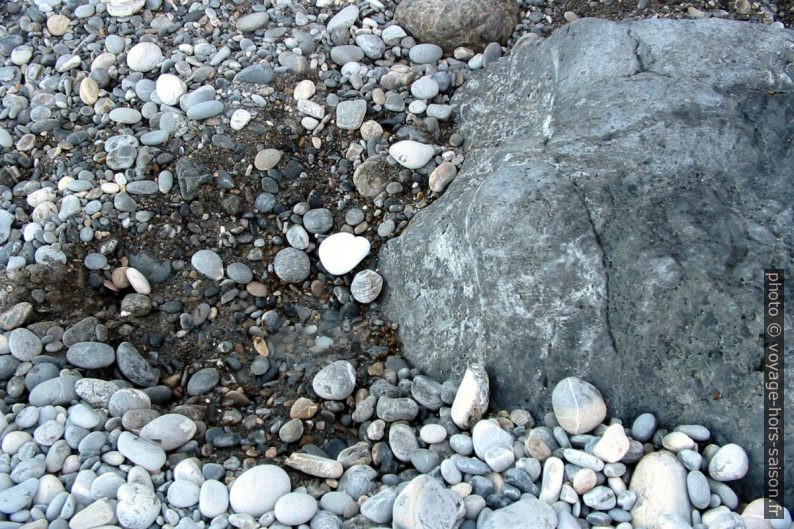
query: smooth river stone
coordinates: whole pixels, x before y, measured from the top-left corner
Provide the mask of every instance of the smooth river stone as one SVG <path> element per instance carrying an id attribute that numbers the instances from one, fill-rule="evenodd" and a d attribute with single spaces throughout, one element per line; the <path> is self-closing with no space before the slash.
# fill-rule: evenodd
<path id="1" fill-rule="evenodd" d="M 263 11 L 251 13 L 239 18 L 236 23 L 236 26 L 239 31 L 246 32 L 252 32 L 262 28 L 268 23 L 269 17 L 267 13 Z"/>
<path id="2" fill-rule="evenodd" d="M 672 453 L 662 450 L 644 456 L 637 465 L 631 479 L 629 489 L 637 495 L 637 500 L 631 512 L 633 518 L 631 523 L 636 526 L 640 525 L 652 529 L 662 529 L 662 515 L 677 515 L 689 521 L 690 509 L 690 503 L 686 485 L 687 474 L 686 470 Z"/>
<path id="3" fill-rule="evenodd" d="M 718 450 L 710 460 L 708 467 L 709 475 L 714 479 L 718 481 L 730 481 L 740 479 L 746 475 L 749 467 L 748 457 L 745 451 L 741 446 L 732 443 L 725 445 Z"/>
<path id="4" fill-rule="evenodd" d="M 162 468 L 166 460 L 166 455 L 163 449 L 156 445 L 148 441 L 142 439 L 127 431 L 121 433 L 118 440 L 118 451 L 133 463 L 142 467 L 151 472 L 157 472 Z"/>
<path id="5" fill-rule="evenodd" d="M 498 529 L 513 528 L 554 529 L 557 525 L 558 520 L 556 511 L 548 504 L 535 498 L 528 497 L 506 507 L 495 511 L 485 519 L 478 529 Z"/>
<path id="6" fill-rule="evenodd" d="M 312 383 L 312 387 L 315 392 L 320 397 L 327 400 L 343 400 L 352 394 L 355 387 L 355 371 L 352 365 L 348 362 L 344 360 L 338 360 L 320 370 L 314 377 Z"/>
<path id="7" fill-rule="evenodd" d="M 73 365 L 86 369 L 99 369 L 111 365 L 115 360 L 115 351 L 112 346 L 99 342 L 79 342 L 69 347 L 66 354 L 67 360 Z"/>
<path id="8" fill-rule="evenodd" d="M 433 158 L 434 150 L 433 146 L 410 140 L 402 140 L 389 147 L 389 154 L 401 165 L 409 169 L 418 169 L 424 166 Z"/>
<path id="9" fill-rule="evenodd" d="M 161 503 L 151 488 L 151 484 L 148 486 L 137 483 L 125 483 L 118 488 L 117 495 L 119 502 L 116 509 L 119 524 L 126 529 L 146 529 L 152 525 L 160 512 Z"/>
<path id="10" fill-rule="evenodd" d="M 332 235 L 323 240 L 319 248 L 319 254 L 320 260 L 324 268 L 330 273 L 334 275 L 344 275 L 352 270 L 369 254 L 370 248 L 370 243 L 365 237 L 358 237 L 350 233 L 344 232 L 340 232 Z"/>
<path id="11" fill-rule="evenodd" d="M 207 119 L 223 112 L 224 106 L 221 101 L 211 100 L 213 101 L 206 101 L 198 103 L 190 107 L 187 111 L 187 117 L 191 119 L 200 120 Z"/>
<path id="12" fill-rule="evenodd" d="M 373 302 L 380 295 L 383 284 L 383 277 L 375 271 L 366 269 L 361 271 L 356 274 L 350 286 L 350 290 L 351 294 L 356 301 L 363 304 L 368 304 Z"/>
<path id="13" fill-rule="evenodd" d="M 196 432 L 197 427 L 194 421 L 184 415 L 171 413 L 163 415 L 154 419 L 143 427 L 140 432 L 140 437 L 146 440 L 159 445 L 164 450 L 169 451 L 175 449 L 184 444 L 192 438 Z"/>
<path id="14" fill-rule="evenodd" d="M 29 506 L 38 489 L 38 479 L 34 478 L 29 478 L 21 483 L 12 487 L 7 488 L 0 492 L 0 512 L 7 514 L 16 514 Z"/>
<path id="15" fill-rule="evenodd" d="M 211 250 L 205 249 L 204 250 L 200 250 L 193 254 L 191 261 L 192 266 L 203 275 L 211 279 L 218 281 L 222 279 L 224 275 L 223 263 L 218 254 Z"/>
<path id="16" fill-rule="evenodd" d="M 291 491 L 291 485 L 290 478 L 284 470 L 274 465 L 258 465 L 244 472 L 233 482 L 230 489 L 229 498 L 231 507 L 234 512 L 248 514 L 257 518 L 267 512 L 272 511 L 278 499 Z"/>
<path id="17" fill-rule="evenodd" d="M 397 529 L 452 529 L 456 524 L 458 511 L 456 497 L 454 493 L 446 489 L 435 479 L 427 475 L 422 475 L 413 479 L 400 493 L 394 502 L 392 528 Z"/>
<path id="18" fill-rule="evenodd" d="M 178 76 L 171 74 L 163 74 L 156 80 L 156 91 L 157 95 L 162 102 L 167 105 L 174 106 L 178 104 L 180 97 L 186 93 L 186 84 Z"/>
<path id="19" fill-rule="evenodd" d="M 555 387 L 552 393 L 552 405 L 554 413 L 561 427 L 571 434 L 581 434 L 590 432 L 603 422 L 607 411 L 603 397 L 596 387 L 577 377 L 569 377 L 560 381 Z"/>
<path id="20" fill-rule="evenodd" d="M 156 44 L 149 42 L 141 42 L 131 48 L 127 55 L 127 64 L 130 69 L 137 72 L 147 72 L 152 70 L 158 66 L 164 59 L 161 49 Z"/>

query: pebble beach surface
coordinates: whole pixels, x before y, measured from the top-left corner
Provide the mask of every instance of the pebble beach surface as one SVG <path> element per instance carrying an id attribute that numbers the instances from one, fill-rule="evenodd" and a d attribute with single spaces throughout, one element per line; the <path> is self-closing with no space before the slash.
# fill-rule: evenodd
<path id="1" fill-rule="evenodd" d="M 536 418 L 523 409 L 494 410 L 486 369 L 472 363 L 461 379 L 437 380 L 404 362 L 392 327 L 375 310 L 385 285 L 375 258 L 382 243 L 400 234 L 413 216 L 446 192 L 464 162 L 463 145 L 474 140 L 456 133 L 451 96 L 471 75 L 499 60 L 519 38 L 540 39 L 577 14 L 541 0 L 461 2 L 445 20 L 424 24 L 426 10 L 446 2 L 431 0 L 418 8 L 386 1 L 276 0 L 261 2 L 126 0 L 30 0 L 0 5 L 0 267 L 0 529 L 203 528 L 309 527 L 313 529 L 384 527 L 407 529 L 504 528 L 790 529 L 792 517 L 764 521 L 762 499 L 737 497 L 733 487 L 751 464 L 740 445 L 716 442 L 704 425 L 659 425 L 651 412 L 624 422 L 612 417 L 600 391 L 578 376 L 561 379 L 548 394 L 548 415 Z M 769 5 L 738 6 L 735 13 L 689 6 L 664 16 L 740 16 L 782 26 Z M 470 23 L 488 11 L 515 15 L 515 22 Z M 444 24 L 456 27 L 466 46 L 445 38 Z"/>

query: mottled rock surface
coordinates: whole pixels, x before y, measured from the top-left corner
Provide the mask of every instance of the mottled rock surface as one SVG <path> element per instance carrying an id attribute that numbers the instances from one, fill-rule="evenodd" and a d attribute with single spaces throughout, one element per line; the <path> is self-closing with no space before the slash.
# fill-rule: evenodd
<path id="1" fill-rule="evenodd" d="M 509 0 L 405 0 L 396 8 L 395 19 L 419 41 L 437 44 L 449 52 L 457 47 L 464 46 L 480 50 L 493 41 L 504 43 L 513 32 L 518 21 L 518 15 L 515 3 Z"/>
<path id="2" fill-rule="evenodd" d="M 479 140 L 468 150 L 464 166 L 443 197 L 415 217 L 402 236 L 387 243 L 379 256 L 387 290 L 382 299 L 385 315 L 397 323 L 409 357 L 427 372 L 461 375 L 467 360 L 486 364 L 498 404 L 526 404 L 535 412 L 545 411 L 543 393 L 566 376 L 583 375 L 600 389 L 616 416 L 628 418 L 648 409 L 658 410 L 660 423 L 701 422 L 720 440 L 730 439 L 747 449 L 752 468 L 744 483 L 755 496 L 761 493 L 761 398 L 761 269 L 791 267 L 794 229 L 791 218 L 794 115 L 790 61 L 792 32 L 723 20 L 612 22 L 584 18 L 557 31 L 543 42 L 528 35 L 509 56 L 473 78 L 453 100 L 460 112 L 463 135 Z M 787 426 L 785 468 L 794 469 L 794 430 Z"/>

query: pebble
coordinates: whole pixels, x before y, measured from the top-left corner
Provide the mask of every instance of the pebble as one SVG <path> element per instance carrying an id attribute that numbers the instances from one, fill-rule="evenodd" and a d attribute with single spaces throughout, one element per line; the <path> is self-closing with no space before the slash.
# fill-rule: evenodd
<path id="1" fill-rule="evenodd" d="M 521 500 L 506 507 L 493 512 L 483 520 L 482 525 L 478 524 L 478 528 L 485 529 L 517 529 L 528 527 L 540 529 L 553 529 L 557 527 L 558 517 L 554 509 L 548 504 L 535 498 L 521 498 Z"/>
<path id="2" fill-rule="evenodd" d="M 319 254 L 320 260 L 324 268 L 330 273 L 334 275 L 344 275 L 352 270 L 369 254 L 370 248 L 370 243 L 365 237 L 358 237 L 350 233 L 344 232 L 332 234 L 321 242 L 319 249 Z"/>
<path id="3" fill-rule="evenodd" d="M 540 493 L 538 497 L 541 500 L 551 504 L 558 500 L 562 488 L 564 473 L 564 463 L 559 458 L 553 457 L 549 457 L 545 462 L 543 466 L 543 475 Z"/>
<path id="4" fill-rule="evenodd" d="M 252 118 L 251 113 L 244 109 L 236 109 L 232 114 L 230 118 L 230 126 L 233 130 L 237 131 L 241 130 L 249 123 Z"/>
<path id="5" fill-rule="evenodd" d="M 432 146 L 421 143 L 411 140 L 402 140 L 389 147 L 389 154 L 401 165 L 409 169 L 418 169 L 424 166 L 433 158 L 434 150 Z"/>
<path id="6" fill-rule="evenodd" d="M 108 14 L 115 17 L 127 17 L 132 15 L 141 10 L 147 2 L 144 0 L 108 0 L 106 4 Z"/>
<path id="7" fill-rule="evenodd" d="M 205 101 L 197 103 L 189 108 L 188 109 L 186 114 L 188 118 L 196 120 L 202 120 L 210 118 L 222 113 L 224 109 L 224 104 L 220 101 L 213 100 L 209 101 Z"/>
<path id="8" fill-rule="evenodd" d="M 125 125 L 133 125 L 141 120 L 141 113 L 133 108 L 114 108 L 109 115 L 111 120 Z"/>
<path id="9" fill-rule="evenodd" d="M 329 34 L 341 30 L 346 30 L 354 24 L 358 18 L 359 14 L 359 9 L 354 5 L 349 5 L 341 10 L 328 21 L 326 25 L 326 30 Z"/>
<path id="10" fill-rule="evenodd" d="M 453 421 L 459 428 L 468 429 L 486 414 L 489 404 L 489 379 L 485 367 L 481 364 L 470 364 L 467 369 L 455 395 L 451 410 L 451 417 Z"/>
<path id="11" fill-rule="evenodd" d="M 344 400 L 354 392 L 356 376 L 354 368 L 349 362 L 342 360 L 338 360 L 323 368 L 314 376 L 312 383 L 312 387 L 316 394 L 320 397 L 327 400 Z"/>
<path id="12" fill-rule="evenodd" d="M 77 513 L 69 520 L 69 529 L 89 529 L 112 524 L 115 519 L 115 505 L 110 502 L 110 500 L 103 498 L 95 501 Z"/>
<path id="13" fill-rule="evenodd" d="M 145 360 L 131 343 L 127 342 L 123 342 L 117 347 L 116 354 L 116 362 L 123 375 L 129 380 L 138 386 L 147 387 L 155 385 L 159 379 L 159 371 L 153 367 Z"/>
<path id="14" fill-rule="evenodd" d="M 82 102 L 87 105 L 93 105 L 98 100 L 99 92 L 99 87 L 95 80 L 89 77 L 85 77 L 80 83 L 79 88 L 79 95 Z"/>
<path id="15" fill-rule="evenodd" d="M 633 524 L 646 526 L 650 528 L 657 527 L 658 521 L 662 515 L 678 515 L 685 520 L 689 519 L 690 505 L 687 489 L 687 472 L 672 453 L 664 451 L 646 454 L 638 463 L 631 478 L 629 490 L 636 494 L 637 500 L 631 512 L 633 519 Z"/>
<path id="16" fill-rule="evenodd" d="M 512 448 L 513 438 L 509 433 L 503 430 L 495 420 L 483 419 L 476 423 L 472 431 L 472 439 L 474 450 L 477 455 L 481 460 L 485 460 L 486 453 L 492 448 L 497 447 Z"/>
<path id="17" fill-rule="evenodd" d="M 280 497 L 276 503 L 274 509 L 276 519 L 281 523 L 290 526 L 297 526 L 308 522 L 314 516 L 317 511 L 317 501 L 311 496 L 305 493 L 299 492 L 291 492 Z"/>
<path id="18" fill-rule="evenodd" d="M 394 502 L 392 528 L 397 529 L 452 529 L 456 523 L 458 510 L 456 500 L 452 493 L 448 491 L 435 479 L 426 475 L 420 475 L 409 482 L 398 495 Z"/>
<path id="19" fill-rule="evenodd" d="M 424 44 L 419 44 L 413 47 L 409 50 L 409 57 L 411 61 L 417 64 L 431 64 L 437 62 L 443 55 L 443 51 L 441 47 L 435 44 L 429 43 L 422 43 Z"/>
<path id="20" fill-rule="evenodd" d="M 283 281 L 289 283 L 301 283 L 309 276 L 311 264 L 307 255 L 303 252 L 295 248 L 284 248 L 277 253 L 273 263 L 274 270 L 277 276 Z"/>
<path id="21" fill-rule="evenodd" d="M 425 76 L 413 82 L 410 88 L 411 94 L 418 99 L 427 100 L 433 99 L 439 93 L 440 89 L 438 83 L 431 77 Z"/>
<path id="22" fill-rule="evenodd" d="M 253 32 L 262 28 L 269 22 L 269 17 L 267 13 L 263 11 L 257 11 L 259 12 L 254 12 L 239 18 L 236 23 L 237 29 L 242 32 Z"/>
<path id="23" fill-rule="evenodd" d="M 447 187 L 454 179 L 457 174 L 457 168 L 450 162 L 443 162 L 432 171 L 428 179 L 430 188 L 434 193 L 443 193 Z"/>
<path id="24" fill-rule="evenodd" d="M 118 488 L 117 495 L 119 501 L 116 508 L 116 514 L 119 524 L 128 529 L 146 529 L 153 524 L 160 512 L 161 503 L 151 488 L 139 483 L 125 483 Z"/>
<path id="25" fill-rule="evenodd" d="M 597 457 L 608 463 L 615 463 L 621 460 L 629 450 L 630 442 L 621 424 L 613 424 L 607 428 L 599 441 L 593 448 L 593 454 Z"/>
<path id="26" fill-rule="evenodd" d="M 392 424 L 389 430 L 389 445 L 394 455 L 399 461 L 410 461 L 412 453 L 418 448 L 418 442 L 412 428 L 404 423 Z"/>
<path id="27" fill-rule="evenodd" d="M 208 367 L 199 370 L 191 376 L 188 382 L 187 387 L 188 394 L 194 396 L 203 395 L 209 392 L 216 387 L 220 379 L 220 375 L 217 369 L 212 367 Z"/>
<path id="28" fill-rule="evenodd" d="M 214 280 L 219 281 L 224 277 L 223 263 L 219 255 L 211 250 L 205 249 L 195 252 L 191 258 L 191 263 L 194 268 L 203 275 Z"/>
<path id="29" fill-rule="evenodd" d="M 555 387 L 552 393 L 552 405 L 555 416 L 560 425 L 570 434 L 583 434 L 591 431 L 601 424 L 606 416 L 606 405 L 598 389 L 587 382 L 577 377 L 569 377 L 560 381 Z"/>
<path id="30" fill-rule="evenodd" d="M 285 460 L 285 464 L 290 467 L 312 476 L 330 479 L 337 479 L 342 476 L 344 469 L 341 463 L 333 459 L 305 453 L 294 452 Z"/>
<path id="31" fill-rule="evenodd" d="M 749 467 L 749 461 L 746 453 L 742 447 L 733 443 L 725 445 L 719 449 L 709 461 L 708 470 L 710 477 L 718 481 L 731 481 L 740 479 L 747 474 Z"/>
<path id="32" fill-rule="evenodd" d="M 373 302 L 380 295 L 383 285 L 383 279 L 381 275 L 374 271 L 370 270 L 362 270 L 355 275 L 350 287 L 351 294 L 356 301 L 363 304 L 368 304 Z"/>
<path id="33" fill-rule="evenodd" d="M 367 105 L 365 100 L 361 99 L 340 102 L 336 108 L 336 123 L 337 127 L 343 130 L 356 130 L 360 128 L 366 115 Z"/>
<path id="34" fill-rule="evenodd" d="M 7 345 L 8 349 L 13 356 L 19 360 L 24 362 L 28 362 L 32 360 L 42 352 L 42 343 L 38 336 L 29 330 L 24 328 L 17 328 L 10 332 L 7 337 Z"/>
<path id="35" fill-rule="evenodd" d="M 149 72 L 158 66 L 164 59 L 161 49 L 156 44 L 149 42 L 140 42 L 132 47 L 127 54 L 127 66 L 132 70 L 136 72 Z"/>
<path id="36" fill-rule="evenodd" d="M 171 74 L 164 74 L 159 76 L 156 82 L 156 92 L 159 99 L 166 105 L 174 106 L 178 104 L 180 98 L 186 93 L 187 89 L 186 84 L 178 76 Z"/>
<path id="37" fill-rule="evenodd" d="M 202 515 L 210 519 L 214 518 L 223 514 L 228 510 L 229 504 L 229 495 L 228 488 L 222 483 L 213 479 L 207 479 L 201 486 L 199 500 L 199 509 Z"/>
<path id="38" fill-rule="evenodd" d="M 176 480 L 169 486 L 167 494 L 168 503 L 174 507 L 181 508 L 187 508 L 196 505 L 199 501 L 200 491 L 200 487 L 196 484 L 190 481 L 184 480 Z"/>
<path id="39" fill-rule="evenodd" d="M 238 263 L 232 263 L 227 266 L 226 273 L 229 278 L 239 284 L 247 284 L 253 280 L 253 272 L 249 266 L 243 263 L 236 262 Z"/>
<path id="40" fill-rule="evenodd" d="M 158 445 L 165 451 L 171 451 L 183 445 L 193 437 L 197 429 L 196 425 L 193 420 L 183 415 L 171 413 L 163 415 L 154 419 L 143 427 L 140 431 L 140 437 L 146 440 Z"/>
<path id="41" fill-rule="evenodd" d="M 30 392 L 28 398 L 29 403 L 35 406 L 58 405 L 64 405 L 76 399 L 75 387 L 78 377 L 71 375 L 63 374 L 58 377 L 43 381 L 34 387 Z"/>
<path id="42" fill-rule="evenodd" d="M 279 430 L 279 438 L 282 442 L 291 443 L 298 441 L 303 436 L 304 430 L 302 421 L 299 419 L 291 419 L 284 424 Z"/>
<path id="43" fill-rule="evenodd" d="M 68 31 L 70 23 L 70 19 L 63 15 L 58 14 L 50 16 L 47 20 L 47 29 L 52 36 L 59 37 L 64 35 Z"/>
<path id="44" fill-rule="evenodd" d="M 387 524 L 391 521 L 394 504 L 397 494 L 393 489 L 387 488 L 380 491 L 376 494 L 370 497 L 361 507 L 361 515 L 368 520 L 377 524 Z"/>
<path id="45" fill-rule="evenodd" d="M 229 495 L 230 506 L 235 513 L 242 513 L 257 517 L 274 509 L 276 502 L 283 496 L 291 491 L 291 484 L 290 479 L 286 472 L 276 465 L 258 465 L 243 472 L 231 485 Z"/>
<path id="46" fill-rule="evenodd" d="M 372 198 L 385 191 L 388 183 L 390 169 L 389 164 L 382 160 L 370 160 L 366 161 L 357 167 L 354 173 L 353 181 L 358 193 L 367 198 Z"/>
<path id="47" fill-rule="evenodd" d="M 310 210 L 304 214 L 303 219 L 304 228 L 310 233 L 315 234 L 321 234 L 325 233 L 331 229 L 333 225 L 333 216 L 330 210 L 323 208 L 318 208 Z"/>
<path id="48" fill-rule="evenodd" d="M 709 505 L 711 498 L 711 492 L 708 480 L 698 469 L 688 472 L 686 482 L 688 495 L 692 506 L 698 509 L 706 509 Z"/>
<path id="49" fill-rule="evenodd" d="M 0 512 L 11 515 L 18 513 L 29 506 L 38 488 L 38 479 L 34 478 L 29 478 L 21 483 L 6 488 L 0 492 Z"/>
<path id="50" fill-rule="evenodd" d="M 443 442 L 447 436 L 447 431 L 442 425 L 436 424 L 429 424 L 422 427 L 420 431 L 420 437 L 422 441 L 428 444 L 435 444 Z"/>
<path id="51" fill-rule="evenodd" d="M 268 84 L 272 82 L 274 78 L 274 73 L 271 67 L 265 63 L 260 64 L 256 64 L 246 67 L 237 74 L 234 79 L 236 81 L 249 83 L 257 85 Z"/>
<path id="52" fill-rule="evenodd" d="M 282 157 L 282 151 L 275 149 L 263 149 L 257 153 L 254 162 L 254 166 L 261 171 L 267 171 L 277 166 Z"/>
<path id="53" fill-rule="evenodd" d="M 286 235 L 287 241 L 292 247 L 301 250 L 305 250 L 309 247 L 310 241 L 309 236 L 303 226 L 299 225 L 292 225 L 287 231 Z"/>
<path id="54" fill-rule="evenodd" d="M 293 97 L 297 100 L 308 100 L 312 98 L 316 92 L 316 88 L 314 82 L 310 80 L 303 80 L 298 83 L 294 89 L 293 93 Z"/>
<path id="55" fill-rule="evenodd" d="M 641 442 L 648 441 L 656 430 L 657 423 L 654 415 L 649 413 L 645 413 L 638 416 L 632 424 L 631 432 L 631 436 L 635 439 Z"/>
<path id="56" fill-rule="evenodd" d="M 165 463 L 166 459 L 165 452 L 161 448 L 126 431 L 121 433 L 118 439 L 118 451 L 133 463 L 153 472 L 159 471 Z"/>
<path id="57" fill-rule="evenodd" d="M 66 354 L 67 359 L 71 364 L 81 368 L 90 369 L 98 369 L 112 365 L 115 362 L 116 356 L 114 349 L 110 346 L 106 344 L 98 342 L 79 342 L 69 347 Z"/>
<path id="58" fill-rule="evenodd" d="M 125 274 L 129 284 L 136 293 L 147 295 L 151 293 L 151 286 L 148 280 L 140 271 L 132 267 L 126 267 Z"/>

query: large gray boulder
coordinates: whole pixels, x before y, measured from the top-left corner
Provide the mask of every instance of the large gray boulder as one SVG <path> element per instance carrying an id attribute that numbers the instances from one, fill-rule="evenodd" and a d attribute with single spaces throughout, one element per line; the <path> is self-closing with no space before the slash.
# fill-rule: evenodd
<path id="1" fill-rule="evenodd" d="M 379 262 L 388 286 L 382 304 L 385 315 L 398 324 L 406 355 L 427 372 L 460 376 L 469 361 L 485 362 L 499 406 L 527 406 L 538 414 L 549 410 L 551 388 L 564 377 L 578 375 L 596 385 L 608 399 L 610 413 L 629 421 L 640 412 L 653 411 L 667 428 L 681 423 L 702 423 L 711 428 L 719 442 L 734 441 L 749 449 L 752 470 L 744 485 L 754 497 L 762 494 L 762 269 L 771 267 L 792 269 L 794 182 L 794 32 L 745 23 L 717 20 L 681 21 L 651 20 L 622 24 L 585 18 L 560 29 L 542 42 L 525 37 L 509 56 L 471 79 L 454 99 L 468 147 L 463 169 L 438 202 L 417 214 L 403 234 L 383 247 Z M 785 429 L 788 498 L 794 498 L 794 429 L 790 420 Z M 794 380 L 791 362 L 786 376 Z"/>
<path id="2" fill-rule="evenodd" d="M 512 0 L 402 0 L 395 12 L 395 20 L 421 42 L 429 42 L 440 46 L 450 53 L 457 47 L 466 46 L 480 51 L 491 42 L 505 43 L 513 32 L 518 21 L 518 11 L 516 3 Z"/>

